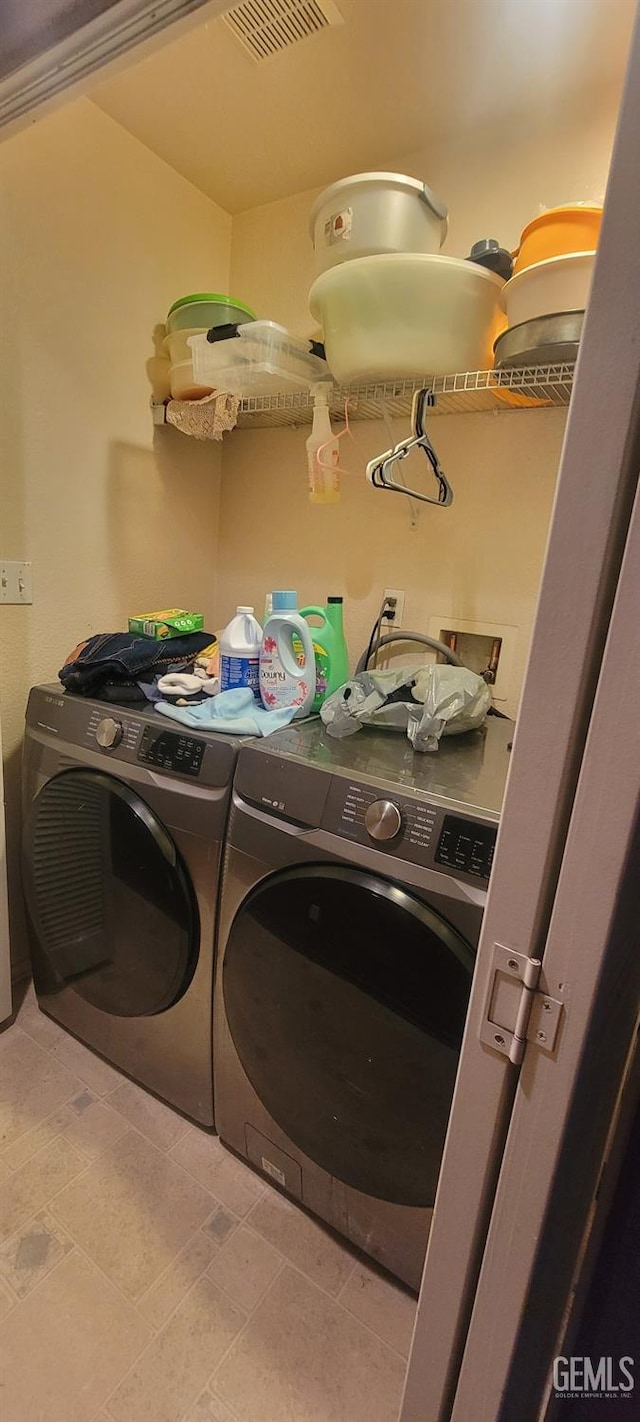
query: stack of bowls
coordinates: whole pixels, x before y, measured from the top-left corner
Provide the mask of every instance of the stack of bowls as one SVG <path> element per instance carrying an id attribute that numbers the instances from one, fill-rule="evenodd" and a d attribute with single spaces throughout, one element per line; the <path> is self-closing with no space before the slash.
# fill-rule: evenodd
<path id="1" fill-rule="evenodd" d="M 577 354 L 584 314 L 588 301 L 603 207 L 593 204 L 574 204 L 546 210 L 525 227 L 515 259 L 513 275 L 504 288 L 504 294 L 508 327 L 495 343 L 495 363 L 498 368 L 539 365 L 574 361 Z"/>
<path id="2" fill-rule="evenodd" d="M 256 315 L 250 308 L 228 296 L 216 293 L 196 293 L 179 298 L 169 309 L 166 325 L 167 333 L 164 344 L 170 359 L 170 384 L 171 394 L 174 399 L 197 400 L 212 393 L 213 386 L 199 384 L 194 375 L 192 352 L 188 342 L 190 337 L 210 330 L 213 326 L 234 325 L 255 321 Z"/>
<path id="3" fill-rule="evenodd" d="M 483 368 L 492 361 L 492 343 L 504 282 L 493 273 L 474 263 L 438 255 L 448 230 L 447 208 L 422 181 L 399 174 L 372 171 L 336 182 L 318 197 L 312 210 L 310 224 L 317 275 L 310 292 L 310 313 L 322 326 L 328 364 L 336 380 L 345 384 L 420 377 Z"/>

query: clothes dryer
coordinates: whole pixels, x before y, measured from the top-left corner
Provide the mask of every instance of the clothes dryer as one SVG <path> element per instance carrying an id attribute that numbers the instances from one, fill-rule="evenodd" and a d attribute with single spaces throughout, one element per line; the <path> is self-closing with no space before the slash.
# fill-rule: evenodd
<path id="1" fill-rule="evenodd" d="M 213 1126 L 212 1015 L 214 948 L 220 865 L 233 775 L 240 740 L 228 736 L 196 733 L 167 722 L 150 708 L 113 705 L 62 693 L 58 684 L 33 688 L 28 702 L 23 770 L 23 879 L 36 991 L 40 1008 L 89 1046 L 168 1103 L 207 1127 Z"/>

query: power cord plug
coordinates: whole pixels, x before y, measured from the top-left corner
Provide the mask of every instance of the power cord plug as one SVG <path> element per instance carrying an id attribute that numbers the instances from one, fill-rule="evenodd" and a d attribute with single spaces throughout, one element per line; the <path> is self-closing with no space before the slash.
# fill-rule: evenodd
<path id="1" fill-rule="evenodd" d="M 393 596 L 386 596 L 383 600 L 380 615 L 380 622 L 387 622 L 391 624 L 395 621 L 397 612 L 397 598 Z"/>

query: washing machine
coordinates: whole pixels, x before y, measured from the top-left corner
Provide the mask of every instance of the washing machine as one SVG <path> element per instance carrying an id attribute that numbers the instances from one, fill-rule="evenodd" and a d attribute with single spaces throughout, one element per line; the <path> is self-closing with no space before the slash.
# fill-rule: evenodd
<path id="1" fill-rule="evenodd" d="M 505 785 L 513 723 L 491 716 L 482 730 L 442 740 L 437 754 L 417 754 L 401 735 L 367 729 L 346 740 L 331 740 L 318 720 L 296 725 L 239 751 L 225 852 L 214 1007 L 214 1066 L 217 1130 L 225 1143 L 288 1194 L 415 1290 L 419 1287 Z"/>
<path id="2" fill-rule="evenodd" d="M 34 687 L 28 701 L 23 768 L 23 879 L 36 991 L 40 1009 L 143 1086 L 205 1127 L 213 1126 L 212 1021 L 214 942 L 221 859 L 234 769 L 240 740 L 229 736 L 195 733 L 160 717 L 149 707 L 116 706 L 63 693 L 58 685 Z"/>

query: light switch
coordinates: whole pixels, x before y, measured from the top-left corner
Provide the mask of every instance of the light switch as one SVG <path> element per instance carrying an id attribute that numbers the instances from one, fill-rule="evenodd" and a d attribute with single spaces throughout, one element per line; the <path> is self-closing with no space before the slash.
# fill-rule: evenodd
<path id="1" fill-rule="evenodd" d="M 11 604 L 32 604 L 32 566 L 30 562 L 17 562 L 0 559 L 0 603 Z"/>

